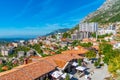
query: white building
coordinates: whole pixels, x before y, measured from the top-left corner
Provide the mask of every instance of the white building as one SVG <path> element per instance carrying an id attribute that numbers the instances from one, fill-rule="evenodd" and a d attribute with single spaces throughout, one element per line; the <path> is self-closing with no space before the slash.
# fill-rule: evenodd
<path id="1" fill-rule="evenodd" d="M 79 24 L 79 31 L 92 32 L 96 32 L 98 29 L 98 23 L 94 22 L 90 23 L 83 23 Z"/>
<path id="2" fill-rule="evenodd" d="M 118 49 L 119 47 L 120 49 L 120 43 L 117 43 L 113 45 L 113 47 Z"/>
<path id="3" fill-rule="evenodd" d="M 13 50 L 11 49 L 1 49 L 1 55 L 3 56 L 7 56 L 12 53 Z"/>
<path id="4" fill-rule="evenodd" d="M 39 42 L 37 41 L 39 40 L 35 39 L 34 38 L 33 43 L 37 44 Z"/>
<path id="5" fill-rule="evenodd" d="M 116 33 L 116 31 L 114 30 L 108 30 L 100 29 L 102 30 L 98 30 L 98 34 L 100 35 L 111 34 L 115 35 Z"/>
<path id="6" fill-rule="evenodd" d="M 98 30 L 98 34 L 100 35 L 111 34 L 115 35 L 116 33 L 116 29 L 115 25 L 113 25 L 109 26 L 109 27 L 105 29 L 103 28 Z"/>
<path id="7" fill-rule="evenodd" d="M 18 56 L 19 58 L 25 56 L 25 52 L 23 51 L 18 51 Z"/>

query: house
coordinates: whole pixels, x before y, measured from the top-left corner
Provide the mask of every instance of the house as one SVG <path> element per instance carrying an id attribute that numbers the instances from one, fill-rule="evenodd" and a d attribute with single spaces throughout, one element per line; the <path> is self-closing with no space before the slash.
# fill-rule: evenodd
<path id="1" fill-rule="evenodd" d="M 11 70 L 6 72 L 0 73 L 0 79 L 3 80 L 9 79 L 10 80 L 43 80 L 47 78 L 45 77 L 48 77 L 50 73 L 50 72 L 55 70 L 55 66 L 52 65 L 47 63 L 46 61 L 42 60 L 28 64 L 20 66 L 17 67 Z"/>
<path id="2" fill-rule="evenodd" d="M 36 44 L 38 43 L 38 40 L 37 39 L 33 39 L 33 43 Z"/>
<path id="3" fill-rule="evenodd" d="M 55 71 L 56 70 L 58 70 L 62 72 L 63 71 L 67 72 L 71 72 L 72 70 L 72 65 L 74 62 L 75 61 L 78 59 L 82 59 L 84 58 L 79 55 L 80 54 L 85 54 L 85 51 L 87 51 L 83 48 L 79 46 L 78 45 L 78 49 L 76 50 L 65 51 L 60 54 L 55 55 L 42 58 L 37 58 L 36 61 L 33 62 L 28 64 L 27 61 L 27 59 L 23 60 L 26 62 L 24 62 L 25 64 L 12 69 L 13 70 L 11 70 L 4 72 L 0 73 L 0 79 L 3 80 L 9 79 L 10 80 L 46 80 L 48 77 L 48 79 L 52 79 L 51 73 Z"/>
<path id="4" fill-rule="evenodd" d="M 108 37 L 105 37 L 104 40 L 109 41 L 115 40 L 114 39 L 114 37 L 112 36 Z"/>
<path id="5" fill-rule="evenodd" d="M 0 65 L 4 62 L 2 61 L 4 60 L 0 59 Z"/>
<path id="6" fill-rule="evenodd" d="M 9 49 L 11 47 L 18 47 L 18 43 L 12 42 L 14 43 L 9 43 L 8 45 Z"/>
<path id="7" fill-rule="evenodd" d="M 114 25 L 112 25 L 106 28 L 107 29 L 101 28 L 99 29 L 98 32 L 99 35 L 111 34 L 111 32 L 114 36 L 116 33 L 116 26 Z"/>
<path id="8" fill-rule="evenodd" d="M 120 47 L 120 43 L 117 43 L 113 45 L 113 47 L 119 49 Z"/>
<path id="9" fill-rule="evenodd" d="M 30 56 L 34 56 L 36 54 L 35 50 L 30 50 L 25 54 L 29 57 Z"/>
<path id="10" fill-rule="evenodd" d="M 18 57 L 21 58 L 19 57 L 24 57 L 25 56 L 25 52 L 23 51 L 18 51 Z"/>
<path id="11" fill-rule="evenodd" d="M 16 65 L 16 63 L 17 65 L 19 61 L 17 60 L 19 59 L 14 58 L 13 60 L 12 58 L 12 64 Z"/>
<path id="12" fill-rule="evenodd" d="M 13 42 L 13 44 L 12 42 L 13 47 L 18 47 L 18 43 Z"/>
<path id="13" fill-rule="evenodd" d="M 3 56 L 7 56 L 13 52 L 13 48 L 3 48 L 5 49 L 1 49 L 1 55 Z"/>

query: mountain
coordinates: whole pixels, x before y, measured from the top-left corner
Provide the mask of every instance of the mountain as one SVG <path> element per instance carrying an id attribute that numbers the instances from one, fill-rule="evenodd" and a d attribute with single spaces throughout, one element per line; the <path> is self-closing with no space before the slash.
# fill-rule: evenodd
<path id="1" fill-rule="evenodd" d="M 98 22 L 102 24 L 110 23 L 119 22 L 120 20 L 120 0 L 107 0 L 103 3 L 102 7 L 101 5 L 100 8 L 99 8 L 94 12 L 85 17 L 83 21 L 81 22 Z"/>
<path id="2" fill-rule="evenodd" d="M 49 33 L 44 36 L 46 36 L 53 35 L 57 33 L 63 33 L 68 31 L 70 29 L 66 28 L 63 28 L 65 29 L 59 29 Z"/>

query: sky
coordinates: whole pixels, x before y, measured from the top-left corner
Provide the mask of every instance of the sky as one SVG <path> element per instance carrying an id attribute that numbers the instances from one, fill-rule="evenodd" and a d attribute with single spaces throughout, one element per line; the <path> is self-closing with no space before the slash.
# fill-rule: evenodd
<path id="1" fill-rule="evenodd" d="M 23 36 L 39 35 L 43 35 L 48 33 L 57 29 L 70 28 L 74 27 L 76 24 L 80 23 L 81 20 L 90 13 L 96 10 L 102 5 L 105 0 L 0 0 L 0 37 L 6 37 Z"/>

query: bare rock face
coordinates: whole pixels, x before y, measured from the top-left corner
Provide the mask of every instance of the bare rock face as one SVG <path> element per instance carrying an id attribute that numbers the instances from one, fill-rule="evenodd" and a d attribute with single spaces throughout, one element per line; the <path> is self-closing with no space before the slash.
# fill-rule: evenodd
<path id="1" fill-rule="evenodd" d="M 83 22 L 87 22 L 85 21 L 90 22 L 95 22 L 104 23 L 115 22 L 119 22 L 120 20 L 120 0 L 106 0 L 101 7 L 97 9 L 98 10 L 90 14 L 84 18 Z"/>

